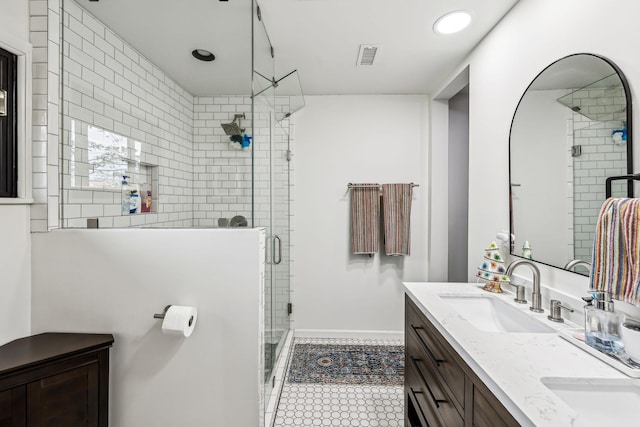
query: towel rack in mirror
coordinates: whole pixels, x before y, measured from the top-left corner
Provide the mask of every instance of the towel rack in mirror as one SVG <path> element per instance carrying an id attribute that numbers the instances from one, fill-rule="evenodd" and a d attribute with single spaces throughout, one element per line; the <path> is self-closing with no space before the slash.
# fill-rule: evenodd
<path id="1" fill-rule="evenodd" d="M 611 197 L 612 190 L 611 185 L 612 187 L 612 181 L 623 180 L 628 181 L 627 192 L 628 190 L 628 197 L 633 197 L 633 185 L 632 181 L 637 180 L 635 181 L 640 181 L 640 174 L 631 174 L 627 175 L 615 176 L 606 178 L 605 184 L 606 188 L 606 197 L 607 199 Z"/>

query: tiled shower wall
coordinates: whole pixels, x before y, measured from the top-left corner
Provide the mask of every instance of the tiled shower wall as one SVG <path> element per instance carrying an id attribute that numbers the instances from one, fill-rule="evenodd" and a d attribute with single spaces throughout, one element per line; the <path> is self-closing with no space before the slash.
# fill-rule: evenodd
<path id="1" fill-rule="evenodd" d="M 31 208 L 31 232 L 41 232 L 58 227 L 59 187 L 58 181 L 59 151 L 59 122 L 60 24 L 60 0 L 29 0 L 30 28 L 30 41 L 33 47 L 32 85 L 32 175 L 34 203 Z"/>
<path id="2" fill-rule="evenodd" d="M 163 72 L 72 0 L 64 0 L 63 31 L 63 162 L 62 167 L 63 227 L 86 227 L 86 217 L 99 218 L 100 227 L 117 227 L 140 226 L 191 227 L 193 223 L 193 126 L 194 98 Z M 121 215 L 121 189 L 91 187 L 89 182 L 90 156 L 88 132 L 89 126 L 125 137 L 128 148 L 127 159 L 149 169 L 157 168 L 157 194 L 153 195 L 156 212 L 131 215 Z M 132 162 L 127 175 L 134 175 Z"/>
<path id="3" fill-rule="evenodd" d="M 605 199 L 605 181 L 606 177 L 626 174 L 627 168 L 626 143 L 617 144 L 612 141 L 612 132 L 623 128 L 623 121 L 626 117 L 626 101 L 623 89 L 602 89 L 581 90 L 579 94 L 581 98 L 579 105 L 583 114 L 573 113 L 574 130 L 573 135 L 573 145 L 581 145 L 582 155 L 573 158 L 574 184 L 574 258 L 591 261 L 595 228 L 600 209 Z M 612 186 L 613 195 L 623 196 L 625 185 L 621 182 L 614 182 Z M 594 120 L 588 118 L 582 115 L 586 114 Z"/>
<path id="4" fill-rule="evenodd" d="M 240 214 L 251 221 L 251 149 L 240 150 L 233 148 L 229 138 L 221 127 L 221 123 L 229 123 L 234 119 L 234 115 L 244 113 L 246 118 L 240 121 L 243 128 L 251 125 L 251 97 L 214 96 L 216 97 L 197 97 L 194 101 L 193 157 L 194 171 L 194 227 L 216 227 L 220 218 L 230 219 Z"/>
<path id="5" fill-rule="evenodd" d="M 235 114 L 244 113 L 243 127 L 251 124 L 251 98 L 247 96 L 227 96 L 193 97 L 119 37 L 71 0 L 65 0 L 64 27 L 63 123 L 64 127 L 63 170 L 63 227 L 86 227 L 86 217 L 98 217 L 102 227 L 153 226 L 184 227 L 216 227 L 220 218 L 230 219 L 237 215 L 243 215 L 251 226 L 252 159 L 250 150 L 233 149 L 220 124 L 232 121 Z M 121 191 L 89 188 L 88 125 L 128 138 L 129 160 L 135 159 L 148 167 L 158 167 L 158 192 L 154 195 L 157 212 L 121 216 Z M 268 226 L 270 189 L 269 182 L 270 154 L 279 158 L 274 163 L 274 185 L 282 187 L 273 194 L 280 202 L 274 209 L 278 212 L 288 212 L 288 187 L 285 157 L 288 146 L 282 126 L 276 126 L 273 135 L 269 135 L 269 106 L 265 105 L 263 114 L 257 106 L 254 143 L 255 203 L 255 226 Z M 275 104 L 279 111 L 288 109 L 288 97 L 280 97 Z M 138 155 L 134 154 L 136 142 L 141 149 Z M 271 137 L 275 145 L 270 148 Z M 281 125 L 289 125 L 287 119 Z"/>
<path id="6" fill-rule="evenodd" d="M 232 121 L 234 114 L 244 112 L 249 123 L 251 98 L 222 96 L 194 98 L 114 33 L 72 0 L 30 0 L 31 41 L 34 46 L 33 85 L 33 175 L 35 203 L 32 208 L 32 231 L 42 231 L 59 227 L 86 227 L 86 217 L 99 218 L 101 227 L 149 226 L 202 227 L 216 226 L 218 218 L 231 218 L 236 215 L 251 216 L 251 151 L 233 150 L 219 123 Z M 138 142 L 141 149 L 136 160 L 149 167 L 157 167 L 159 191 L 154 196 L 157 212 L 130 216 L 120 215 L 121 193 L 117 191 L 101 191 L 87 186 L 87 132 L 89 124 L 127 138 L 131 153 Z M 269 151 L 267 144 L 255 144 L 256 225 L 262 225 L 268 216 L 267 162 Z M 276 155 L 286 156 L 286 139 L 280 126 L 275 129 Z M 59 137 L 59 98 L 66 100 L 63 106 L 63 145 Z M 71 186 L 70 147 L 65 145 L 73 140 L 75 185 Z M 288 97 L 281 97 L 276 102 L 277 111 L 288 109 Z M 58 201 L 59 174 L 63 182 L 62 201 Z M 65 149 L 63 165 L 58 165 L 61 146 Z M 281 183 L 286 175 L 276 174 L 273 183 Z M 65 39 L 62 54 L 59 48 L 62 31 Z M 257 142 L 264 137 L 260 128 L 256 133 Z M 275 208 L 275 212 L 284 212 L 285 205 Z M 280 125 L 286 129 L 290 123 L 285 119 Z M 62 23 L 59 17 L 63 6 L 65 11 Z M 257 119 L 258 128 L 267 120 Z M 58 77 L 64 67 L 63 83 Z M 83 173 L 84 180 L 76 178 Z"/>
<path id="7" fill-rule="evenodd" d="M 251 149 L 244 150 L 233 148 L 220 124 L 232 122 L 235 114 L 245 114 L 245 118 L 241 122 L 243 128 L 251 125 L 251 98 L 240 96 L 215 96 L 211 97 L 195 97 L 194 102 L 194 223 L 195 227 L 217 227 L 219 218 L 230 219 L 237 215 L 242 215 L 251 219 L 252 168 Z M 288 165 L 286 158 L 288 147 L 287 133 L 289 126 L 289 120 L 284 120 L 278 124 L 269 114 L 270 105 L 256 105 L 253 147 L 255 182 L 255 226 L 269 226 L 266 222 L 269 218 L 269 202 L 272 190 L 276 201 L 274 209 L 277 213 L 288 212 Z M 276 117 L 278 112 L 288 110 L 288 97 L 280 97 L 275 100 Z M 270 119 L 275 128 L 270 134 Z M 273 188 L 268 183 L 272 178 Z"/>

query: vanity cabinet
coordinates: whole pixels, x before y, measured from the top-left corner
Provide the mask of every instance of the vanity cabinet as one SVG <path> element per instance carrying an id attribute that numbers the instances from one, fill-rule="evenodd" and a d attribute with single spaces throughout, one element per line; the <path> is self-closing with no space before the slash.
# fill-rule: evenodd
<path id="1" fill-rule="evenodd" d="M 409 297 L 405 295 L 405 427 L 503 427 L 519 426 L 519 424 L 436 329 L 420 311 Z"/>
<path id="2" fill-rule="evenodd" d="M 0 347 L 0 426 L 5 427 L 32 426 L 81 426 L 108 427 L 109 349 L 115 340 L 111 334 L 89 334 L 45 333 L 16 340 Z"/>

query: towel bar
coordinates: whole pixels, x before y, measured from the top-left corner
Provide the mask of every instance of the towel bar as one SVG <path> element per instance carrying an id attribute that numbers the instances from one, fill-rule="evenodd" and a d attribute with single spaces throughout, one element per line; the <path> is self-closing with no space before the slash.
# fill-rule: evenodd
<path id="1" fill-rule="evenodd" d="M 348 186 L 349 189 L 354 188 L 365 188 L 378 187 L 378 189 L 381 189 L 381 185 L 379 184 L 357 184 L 349 183 Z M 419 187 L 419 184 L 417 184 L 411 183 L 412 187 Z"/>

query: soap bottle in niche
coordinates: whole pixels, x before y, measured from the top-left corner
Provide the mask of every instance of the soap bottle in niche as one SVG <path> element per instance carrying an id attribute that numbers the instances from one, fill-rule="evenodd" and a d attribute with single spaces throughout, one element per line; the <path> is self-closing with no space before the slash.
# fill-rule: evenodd
<path id="1" fill-rule="evenodd" d="M 142 185 L 141 192 L 140 191 L 141 203 L 141 212 L 146 213 L 151 212 L 152 198 L 152 192 L 148 184 L 144 184 L 146 185 Z"/>
<path id="2" fill-rule="evenodd" d="M 140 199 L 138 191 L 135 187 L 130 190 L 130 207 L 129 212 L 130 214 L 134 214 L 138 212 L 140 205 Z"/>
<path id="3" fill-rule="evenodd" d="M 123 175 L 121 185 L 121 215 L 130 215 L 131 195 L 131 190 L 127 179 L 131 177 Z"/>
<path id="4" fill-rule="evenodd" d="M 624 320 L 624 315 L 614 311 L 614 306 L 611 293 L 597 291 L 593 293 L 593 301 L 584 307 L 585 313 L 585 342 L 589 345 L 605 353 L 621 353 L 624 349 L 620 331 L 621 325 Z"/>

